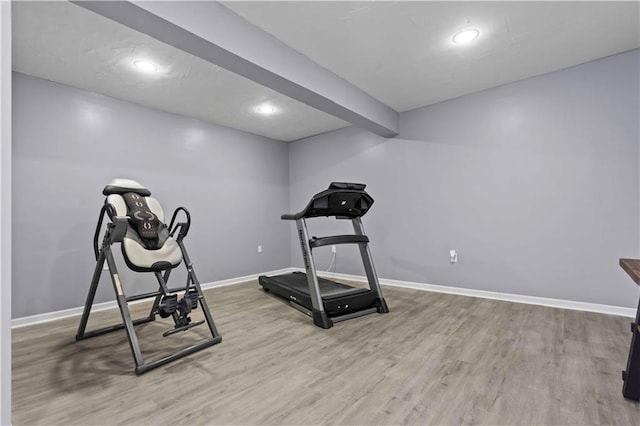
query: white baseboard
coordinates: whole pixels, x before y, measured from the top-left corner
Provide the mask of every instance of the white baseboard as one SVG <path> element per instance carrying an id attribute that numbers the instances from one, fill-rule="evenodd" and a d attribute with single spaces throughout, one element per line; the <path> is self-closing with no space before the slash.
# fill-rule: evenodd
<path id="1" fill-rule="evenodd" d="M 419 290 L 497 300 L 566 309 L 599 313 L 619 316 L 635 318 L 636 314 L 636 310 L 632 308 L 557 299 L 488 291 L 420 283 L 380 278 L 379 281 L 381 285 L 415 289 Z M 332 278 L 348 280 L 359 282 L 367 282 L 366 277 L 339 273 L 318 272 L 318 275 L 327 278 Z M 295 270 L 302 270 L 299 267 Z"/>
<path id="2" fill-rule="evenodd" d="M 78 316 L 82 314 L 84 306 L 52 312 L 12 319 L 11 328 L 16 328 L 38 324 L 69 317 Z M 266 272 L 228 279 L 201 284 L 201 288 L 204 290 L 212 288 L 227 286 L 255 280 L 261 275 L 276 275 L 289 273 L 298 270 L 297 268 L 285 268 Z M 96 312 L 117 307 L 117 301 L 111 301 L 94 304 L 91 311 Z M 144 302 L 143 300 L 130 303 L 132 304 Z"/>
<path id="3" fill-rule="evenodd" d="M 12 319 L 11 324 L 11 329 L 48 322 L 69 317 L 82 315 L 83 307 L 76 307 L 73 308 L 23 317 Z M 101 303 L 95 303 L 92 308 L 92 312 L 95 312 L 117 307 L 117 302 L 115 300 Z"/>
<path id="4" fill-rule="evenodd" d="M 299 270 L 296 268 L 290 267 L 266 272 L 239 277 L 232 278 L 224 280 L 216 281 L 208 283 L 201 284 L 201 288 L 204 290 L 212 288 L 222 287 L 246 282 L 256 280 L 259 276 L 264 275 L 277 275 L 290 273 Z"/>
<path id="5" fill-rule="evenodd" d="M 636 310 L 631 308 L 574 301 L 496 292 L 412 282 L 379 278 L 380 285 L 404 288 L 489 299 L 544 306 L 565 309 L 584 311 L 635 318 Z M 63 310 L 18 318 L 12 320 L 12 329 L 56 320 L 69 317 L 82 315 L 83 306 Z M 202 290 L 232 285 L 255 280 L 261 275 L 277 275 L 305 270 L 295 267 L 281 269 L 206 283 L 201 284 Z M 334 278 L 367 283 L 366 277 L 339 273 L 331 273 L 319 271 L 318 275 L 327 278 Z M 116 301 L 93 304 L 92 312 L 100 311 L 117 307 Z M 131 302 L 138 303 L 143 301 Z"/>

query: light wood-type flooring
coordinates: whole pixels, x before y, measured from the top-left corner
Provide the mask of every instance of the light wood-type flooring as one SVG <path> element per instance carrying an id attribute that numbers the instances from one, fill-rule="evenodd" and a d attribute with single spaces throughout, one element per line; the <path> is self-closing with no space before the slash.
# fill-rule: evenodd
<path id="1" fill-rule="evenodd" d="M 631 335 L 627 318 L 398 288 L 382 287 L 392 313 L 371 315 L 340 323 L 330 330 L 318 329 L 307 317 L 259 289 L 257 281 L 207 290 L 206 296 L 223 339 L 222 343 L 137 377 L 133 372 L 133 361 L 124 330 L 75 343 L 78 316 L 13 330 L 13 425 L 54 424 L 261 425 L 346 424 L 350 425 L 521 424 L 595 424 L 640 425 L 640 404 L 623 399 L 621 373 L 625 366 Z M 194 342 L 208 330 L 204 326 L 163 339 L 160 334 L 170 326 L 161 320 L 136 327 L 143 352 L 152 359 L 187 342 Z M 118 319 L 118 310 L 98 312 L 90 319 L 89 327 L 104 326 Z"/>

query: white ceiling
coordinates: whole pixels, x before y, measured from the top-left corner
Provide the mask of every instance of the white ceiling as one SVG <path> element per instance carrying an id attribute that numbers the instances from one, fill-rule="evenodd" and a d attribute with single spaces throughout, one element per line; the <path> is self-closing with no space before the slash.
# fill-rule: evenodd
<path id="1" fill-rule="evenodd" d="M 346 122 L 287 97 L 185 52 L 66 1 L 49 2 L 14 2 L 13 7 L 13 69 L 19 72 L 159 109 L 203 120 L 280 140 L 288 141 L 348 126 Z M 140 73 L 132 67 L 132 61 L 139 58 L 146 58 L 160 65 L 160 72 L 152 75 Z M 267 117 L 256 112 L 256 106 L 267 102 L 279 108 L 277 113 Z"/>
<path id="2" fill-rule="evenodd" d="M 411 109 L 640 47 L 640 2 L 223 2 L 226 6 L 311 59 L 398 111 Z M 68 2 L 13 2 L 13 66 L 16 71 L 168 111 L 278 139 L 289 141 L 347 126 L 346 122 L 305 105 L 166 44 Z M 481 30 L 480 38 L 468 46 L 455 46 L 449 41 L 454 30 L 473 25 Z M 152 77 L 135 72 L 131 65 L 132 59 L 146 57 L 158 63 L 163 71 Z M 265 118 L 255 112 L 255 106 L 267 100 L 279 108 L 279 113 Z"/>
<path id="3" fill-rule="evenodd" d="M 384 103 L 400 112 L 567 67 L 640 47 L 639 2 L 480 2 L 435 1 L 423 2 L 270 2 L 250 1 L 246 2 L 222 2 L 229 8 L 319 64 L 329 69 Z M 473 43 L 464 46 L 454 45 L 450 40 L 454 32 L 465 27 L 475 27 L 481 31 L 480 37 Z"/>

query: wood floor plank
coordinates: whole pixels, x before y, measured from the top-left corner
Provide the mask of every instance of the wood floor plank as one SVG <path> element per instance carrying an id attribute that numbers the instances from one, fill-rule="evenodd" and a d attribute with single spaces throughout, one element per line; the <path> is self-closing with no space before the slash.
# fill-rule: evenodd
<path id="1" fill-rule="evenodd" d="M 385 315 L 370 315 L 341 323 L 326 331 L 315 327 L 309 318 L 261 291 L 255 282 L 207 290 L 206 295 L 224 342 L 138 377 L 133 374 L 133 362 L 124 330 L 75 343 L 78 317 L 13 330 L 13 421 L 15 425 L 56 424 L 200 424 L 285 425 L 318 424 L 372 425 L 475 424 L 510 425 L 515 424 L 640 425 L 640 405 L 623 399 L 620 371 L 624 368 L 629 344 L 628 319 L 604 315 L 390 287 L 383 287 L 391 312 Z M 145 359 L 152 359 L 204 338 L 207 329 L 200 327 L 164 339 L 160 335 L 171 326 L 165 319 L 136 327 Z M 118 310 L 106 310 L 91 316 L 89 329 L 120 321 Z M 149 305 L 143 303 L 132 305 L 133 317 L 144 316 Z"/>

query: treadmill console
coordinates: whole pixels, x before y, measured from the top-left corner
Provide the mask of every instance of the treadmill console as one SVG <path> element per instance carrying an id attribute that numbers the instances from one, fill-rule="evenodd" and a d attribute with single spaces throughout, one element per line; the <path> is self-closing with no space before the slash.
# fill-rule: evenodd
<path id="1" fill-rule="evenodd" d="M 312 200 L 302 213 L 304 218 L 323 216 L 334 216 L 339 219 L 349 219 L 362 216 L 367 213 L 374 201 L 372 197 L 364 190 L 367 185 L 356 183 L 332 182 L 328 189 L 313 196 Z"/>

